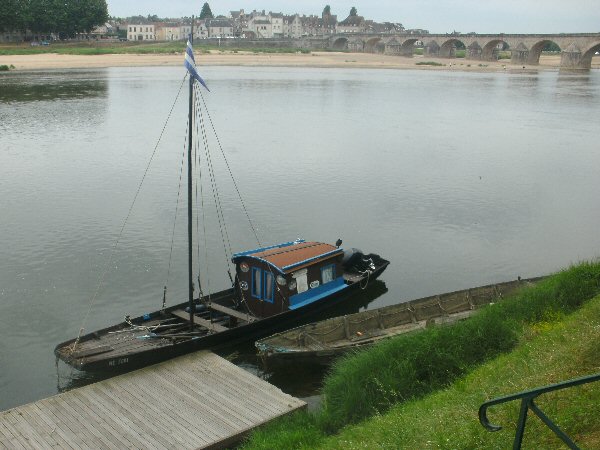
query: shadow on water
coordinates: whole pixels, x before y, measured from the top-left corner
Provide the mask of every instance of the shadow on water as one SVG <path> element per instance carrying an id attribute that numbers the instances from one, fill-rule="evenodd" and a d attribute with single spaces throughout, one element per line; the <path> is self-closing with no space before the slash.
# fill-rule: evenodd
<path id="1" fill-rule="evenodd" d="M 275 371 L 268 371 L 264 370 L 257 355 L 253 340 L 241 344 L 216 350 L 215 353 L 231 362 L 276 386 L 288 394 L 302 398 L 309 403 L 317 401 L 319 392 L 323 378 L 327 371 L 326 367 L 316 365 L 290 366 L 283 369 L 279 368 Z M 369 304 L 388 291 L 384 281 L 376 280 L 369 284 L 366 289 L 353 292 L 341 303 L 317 315 L 310 316 L 305 320 L 297 323 L 298 326 L 307 323 L 342 315 L 355 313 L 367 308 Z M 92 373 L 82 372 L 71 368 L 57 361 L 57 392 L 64 392 L 110 378 L 128 372 L 124 371 L 96 372 Z"/>
<path id="2" fill-rule="evenodd" d="M 92 78 L 89 73 L 81 72 L 75 74 L 71 73 L 67 74 L 53 73 L 52 78 L 41 73 L 31 74 L 9 74 L 0 76 L 0 102 L 7 103 L 16 103 L 42 101 L 106 97 L 108 90 L 108 80 L 103 77 L 101 72 L 95 72 Z"/>

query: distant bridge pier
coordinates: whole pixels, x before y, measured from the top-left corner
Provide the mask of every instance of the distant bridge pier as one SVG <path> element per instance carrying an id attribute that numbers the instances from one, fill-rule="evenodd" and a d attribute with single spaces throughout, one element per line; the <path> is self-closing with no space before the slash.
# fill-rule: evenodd
<path id="1" fill-rule="evenodd" d="M 435 40 L 430 42 L 424 47 L 424 53 L 426 56 L 439 57 L 440 55 L 440 47 Z"/>
<path id="2" fill-rule="evenodd" d="M 476 42 L 474 42 L 466 48 L 466 53 L 465 57 L 468 59 L 475 60 L 481 60 L 483 55 L 483 50 L 480 45 Z"/>
<path id="3" fill-rule="evenodd" d="M 571 45 L 561 52 L 561 68 L 570 69 L 591 69 L 591 60 L 594 53 L 590 50 L 587 54 L 583 54 L 579 48 L 575 44 L 571 44 Z"/>
<path id="4" fill-rule="evenodd" d="M 522 43 L 514 49 L 511 49 L 511 63 L 516 65 L 520 65 L 527 64 L 529 56 L 529 50 Z"/>

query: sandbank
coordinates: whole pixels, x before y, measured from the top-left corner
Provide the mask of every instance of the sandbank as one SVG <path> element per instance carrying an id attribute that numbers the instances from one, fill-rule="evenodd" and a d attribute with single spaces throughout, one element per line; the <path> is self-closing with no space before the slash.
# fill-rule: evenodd
<path id="1" fill-rule="evenodd" d="M 484 71 L 498 71 L 539 70 L 558 69 L 560 65 L 560 55 L 542 56 L 539 65 L 535 66 L 512 65 L 509 60 L 489 61 L 481 61 L 462 59 L 447 59 L 422 56 L 407 57 L 366 53 L 320 52 L 304 53 L 268 53 L 213 51 L 196 55 L 198 65 L 214 66 L 316 67 L 321 68 L 373 68 L 439 70 Z M 173 66 L 182 64 L 183 54 L 115 54 L 93 55 L 69 55 L 50 53 L 30 55 L 0 55 L 0 65 L 13 65 L 15 70 L 79 69 L 94 68 L 152 66 Z M 432 61 L 441 64 L 440 66 L 420 65 L 416 63 Z M 600 60 L 594 58 L 592 68 L 600 68 Z"/>

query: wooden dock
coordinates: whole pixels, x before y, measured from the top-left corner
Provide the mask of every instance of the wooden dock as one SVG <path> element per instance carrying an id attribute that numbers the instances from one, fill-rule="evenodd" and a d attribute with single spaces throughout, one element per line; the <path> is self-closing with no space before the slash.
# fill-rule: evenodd
<path id="1" fill-rule="evenodd" d="M 271 420 L 306 406 L 304 402 L 289 395 L 211 352 L 202 351 L 112 378 L 5 411 L 0 413 L 0 448 L 15 449 L 121 449 L 125 448 L 148 449 L 172 449 L 221 448 L 236 442 L 254 428 Z"/>

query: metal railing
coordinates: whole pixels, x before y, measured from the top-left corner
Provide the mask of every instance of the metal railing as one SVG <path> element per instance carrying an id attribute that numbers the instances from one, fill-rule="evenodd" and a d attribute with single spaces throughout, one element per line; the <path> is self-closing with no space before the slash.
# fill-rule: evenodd
<path id="1" fill-rule="evenodd" d="M 552 430 L 570 449 L 579 449 L 579 447 L 553 422 L 542 412 L 534 402 L 535 398 L 542 394 L 589 383 L 600 380 L 600 373 L 594 375 L 586 376 L 539 388 L 493 399 L 482 404 L 479 409 L 479 420 L 483 427 L 492 432 L 502 430 L 501 426 L 491 424 L 487 417 L 487 409 L 492 406 L 516 400 L 521 400 L 521 405 L 513 447 L 514 450 L 520 449 L 524 435 L 528 409 L 534 412 L 550 430 Z"/>

